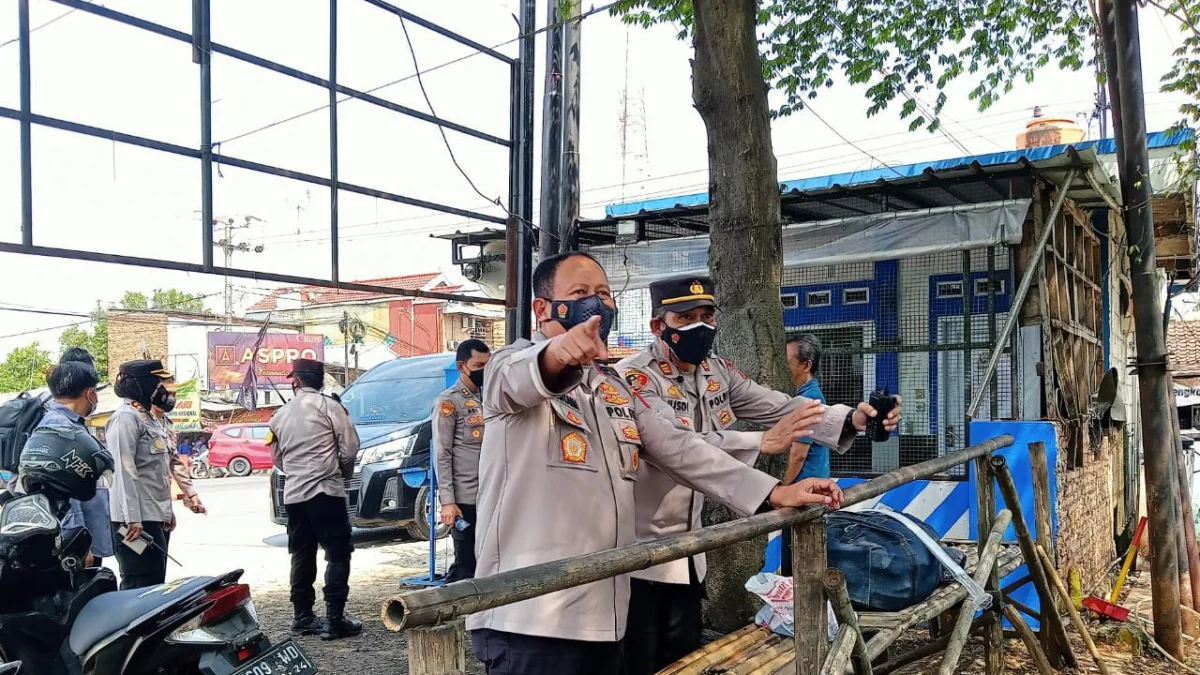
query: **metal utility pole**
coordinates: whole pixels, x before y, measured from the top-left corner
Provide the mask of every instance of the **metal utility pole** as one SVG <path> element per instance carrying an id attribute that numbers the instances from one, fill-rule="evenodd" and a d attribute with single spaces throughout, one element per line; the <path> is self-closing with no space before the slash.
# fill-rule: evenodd
<path id="1" fill-rule="evenodd" d="M 1111 78 L 1114 74 L 1120 98 L 1112 97 L 1116 131 L 1131 273 L 1136 345 L 1136 368 L 1139 378 L 1147 508 L 1149 518 L 1151 587 L 1155 640 L 1176 659 L 1183 659 L 1177 539 L 1179 535 L 1178 490 L 1174 469 L 1175 458 L 1167 388 L 1168 384 L 1165 341 L 1158 296 L 1154 229 L 1151 206 L 1153 191 L 1150 179 L 1137 10 L 1134 0 L 1111 0 L 1113 30 L 1105 32 L 1105 53 L 1116 56 L 1108 69 Z"/>
<path id="2" fill-rule="evenodd" d="M 518 338 L 528 338 L 530 334 L 534 234 L 532 225 L 533 209 L 533 151 L 535 54 L 536 0 L 523 0 L 518 27 L 521 38 L 518 62 L 514 65 L 513 75 L 511 123 L 514 145 L 510 154 L 510 210 L 514 216 L 509 219 L 511 232 L 506 249 L 506 265 L 516 265 L 506 283 L 515 300 L 508 309 L 506 316 L 506 339 L 511 342 Z"/>
<path id="3" fill-rule="evenodd" d="M 542 163 L 539 225 L 540 235 L 540 251 L 543 258 L 559 253 L 561 206 L 561 192 L 563 104 L 563 26 L 546 31 L 546 74 L 544 90 L 542 136 Z M 552 27 L 560 22 L 559 0 L 551 0 L 548 4 L 547 25 Z"/>
<path id="4" fill-rule="evenodd" d="M 560 121 L 561 133 L 559 170 L 558 251 L 577 250 L 577 225 L 580 213 L 580 174 L 579 170 L 581 83 L 581 35 L 580 2 L 576 0 L 570 3 L 570 15 L 565 18 L 562 26 L 561 55 L 562 70 L 560 103 L 562 116 Z"/>
<path id="5" fill-rule="evenodd" d="M 232 268 L 232 257 L 234 252 L 252 252 L 259 253 L 263 252 L 265 247 L 260 244 L 252 247 L 245 242 L 234 243 L 234 229 L 248 229 L 253 222 L 264 222 L 259 218 L 252 216 L 245 216 L 243 224 L 236 224 L 236 219 L 232 217 L 224 219 L 213 219 L 213 226 L 222 225 L 224 229 L 223 236 L 219 241 L 213 243 L 224 251 L 224 268 L 227 270 Z M 234 313 L 232 277 L 227 274 L 224 278 L 225 284 L 224 292 L 226 329 L 231 328 Z"/>

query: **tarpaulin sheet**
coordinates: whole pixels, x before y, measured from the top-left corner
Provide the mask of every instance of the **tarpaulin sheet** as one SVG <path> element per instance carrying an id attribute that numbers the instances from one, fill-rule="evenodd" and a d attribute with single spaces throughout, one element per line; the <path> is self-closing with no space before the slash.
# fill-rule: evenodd
<path id="1" fill-rule="evenodd" d="M 1021 199 L 911 211 L 891 212 L 807 223 L 783 228 L 784 267 L 797 268 L 899 259 L 923 255 L 1019 243 L 1031 200 Z M 589 249 L 607 271 L 610 279 L 621 280 L 626 288 L 642 288 L 659 278 L 683 274 L 708 274 L 708 236 L 698 236 L 641 243 L 627 246 L 603 246 Z"/>

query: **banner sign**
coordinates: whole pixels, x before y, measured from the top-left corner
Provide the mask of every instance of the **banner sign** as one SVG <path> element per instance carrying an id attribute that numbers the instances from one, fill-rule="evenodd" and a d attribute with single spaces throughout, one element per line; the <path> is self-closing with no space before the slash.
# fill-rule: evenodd
<path id="1" fill-rule="evenodd" d="M 167 416 L 170 420 L 176 432 L 197 432 L 202 430 L 200 399 L 200 393 L 197 385 L 197 381 L 193 379 L 176 385 L 176 406 Z"/>
<path id="2" fill-rule="evenodd" d="M 209 390 L 241 389 L 250 367 L 254 367 L 258 386 L 286 384 L 293 362 L 299 358 L 324 361 L 325 337 L 321 335 L 303 334 L 266 334 L 258 350 L 254 349 L 258 336 L 258 332 L 210 332 L 207 337 Z"/>

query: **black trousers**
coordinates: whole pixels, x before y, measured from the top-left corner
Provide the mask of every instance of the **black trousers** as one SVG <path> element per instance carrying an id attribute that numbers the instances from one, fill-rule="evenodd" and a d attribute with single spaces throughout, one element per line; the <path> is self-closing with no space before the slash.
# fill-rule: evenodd
<path id="1" fill-rule="evenodd" d="M 340 614 L 344 609 L 349 592 L 350 561 L 353 548 L 346 498 L 321 494 L 304 502 L 286 505 L 287 516 L 288 550 L 291 555 L 290 598 L 294 608 L 299 611 L 311 611 L 315 600 L 314 582 L 316 578 L 318 545 L 323 550 L 326 563 L 323 594 L 329 614 Z"/>
<path id="2" fill-rule="evenodd" d="M 673 584 L 631 579 L 631 594 L 624 648 L 625 675 L 651 675 L 699 648 L 702 640 L 702 625 L 701 602 L 705 594 L 703 583 L 698 580 L 692 568 L 690 584 Z"/>
<path id="3" fill-rule="evenodd" d="M 475 549 L 476 513 L 476 506 L 472 504 L 459 504 L 463 519 L 472 525 L 461 531 L 455 527 L 451 527 L 450 534 L 453 541 L 455 559 L 447 573 L 446 582 L 452 582 L 474 578 L 476 565 Z"/>
<path id="4" fill-rule="evenodd" d="M 621 675 L 621 642 L 593 642 L 541 637 L 497 631 L 488 629 L 470 631 L 472 648 L 478 659 L 485 665 L 488 675 Z"/>
<path id="5" fill-rule="evenodd" d="M 153 586 L 165 583 L 167 566 L 167 554 L 170 535 L 166 530 L 166 524 L 161 522 L 142 522 L 144 532 L 151 537 L 156 545 L 147 545 L 140 555 L 124 543 L 124 537 L 117 532 L 122 527 L 122 523 L 112 523 L 115 556 L 118 562 L 121 577 L 120 590 L 128 590 Z"/>

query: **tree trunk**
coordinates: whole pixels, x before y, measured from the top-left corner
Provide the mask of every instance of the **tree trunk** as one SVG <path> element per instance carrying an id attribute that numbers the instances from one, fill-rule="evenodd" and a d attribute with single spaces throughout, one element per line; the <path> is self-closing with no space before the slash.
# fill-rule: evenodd
<path id="1" fill-rule="evenodd" d="M 720 302 L 718 350 L 758 382 L 785 390 L 790 389 L 779 291 L 782 273 L 782 248 L 780 202 L 772 144 L 767 91 L 756 43 L 756 0 L 698 0 L 694 4 L 695 28 L 693 74 L 693 101 L 707 128 L 709 166 L 710 268 Z M 761 569 L 765 540 L 760 538 L 709 553 L 707 624 L 716 630 L 729 631 L 747 623 L 759 607 L 743 587 L 746 580 Z M 706 524 L 728 520 L 735 516 L 727 509 L 710 501 L 704 515 Z M 781 476 L 786 461 L 774 461 L 771 472 Z"/>

